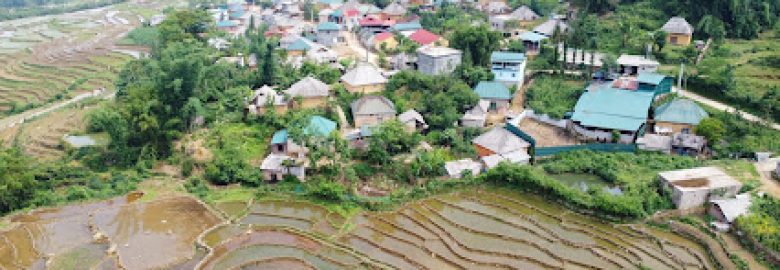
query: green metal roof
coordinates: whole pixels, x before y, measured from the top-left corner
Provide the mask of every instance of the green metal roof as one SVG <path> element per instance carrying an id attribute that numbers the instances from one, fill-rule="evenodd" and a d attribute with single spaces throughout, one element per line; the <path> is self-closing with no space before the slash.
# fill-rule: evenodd
<path id="1" fill-rule="evenodd" d="M 273 135 L 271 142 L 271 144 L 282 144 L 288 141 L 288 131 L 285 129 L 281 129 L 283 130 L 276 131 Z"/>
<path id="2" fill-rule="evenodd" d="M 650 92 L 633 91 L 616 89 L 607 86 L 591 90 L 582 94 L 575 106 L 572 120 L 579 122 L 582 126 L 630 131 L 637 131 L 642 125 L 646 123 L 648 116 L 648 112 L 654 97 L 654 93 Z"/>
<path id="3" fill-rule="evenodd" d="M 494 82 L 482 81 L 476 86 L 475 91 L 478 96 L 482 99 L 500 99 L 511 100 L 512 96 L 508 88 L 503 84 L 498 82 Z"/>
<path id="4" fill-rule="evenodd" d="M 229 27 L 233 27 L 237 26 L 237 23 L 233 21 L 228 20 L 225 20 L 217 22 L 216 26 L 219 28 Z"/>
<path id="5" fill-rule="evenodd" d="M 307 51 L 312 48 L 311 47 L 303 38 L 300 38 L 288 46 L 287 49 L 289 51 Z"/>
<path id="6" fill-rule="evenodd" d="M 637 79 L 638 82 L 641 83 L 656 85 L 659 85 L 663 80 L 667 78 L 667 76 L 653 72 L 643 72 L 638 74 Z"/>
<path id="7" fill-rule="evenodd" d="M 318 3 L 323 4 L 332 5 L 336 5 L 343 4 L 343 1 L 339 0 L 319 0 Z"/>
<path id="8" fill-rule="evenodd" d="M 708 114 L 697 104 L 691 100 L 685 99 L 676 99 L 657 107 L 654 120 L 659 121 L 675 123 L 682 123 L 696 125 L 704 118 L 708 117 Z"/>
<path id="9" fill-rule="evenodd" d="M 316 136 L 327 136 L 335 130 L 337 125 L 336 122 L 330 120 L 324 117 L 320 116 L 312 116 L 309 122 L 309 124 L 304 130 L 305 133 Z"/>
<path id="10" fill-rule="evenodd" d="M 320 23 L 317 28 L 318 31 L 337 31 L 340 29 L 339 25 L 333 22 L 322 22 L 324 23 Z"/>
<path id="11" fill-rule="evenodd" d="M 507 52 L 503 52 L 497 51 L 498 52 L 493 52 L 491 55 L 491 62 L 521 62 L 525 61 L 526 58 L 524 53 Z"/>

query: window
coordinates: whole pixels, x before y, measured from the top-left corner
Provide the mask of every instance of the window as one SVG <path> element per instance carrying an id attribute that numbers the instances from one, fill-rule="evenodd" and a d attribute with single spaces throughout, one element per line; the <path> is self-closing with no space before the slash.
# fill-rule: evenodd
<path id="1" fill-rule="evenodd" d="M 495 102 L 490 102 L 489 109 L 487 110 L 492 111 L 496 111 L 497 109 L 497 103 Z"/>
<path id="2" fill-rule="evenodd" d="M 671 36 L 670 39 L 670 43 L 674 44 L 678 44 L 678 37 L 675 36 Z"/>

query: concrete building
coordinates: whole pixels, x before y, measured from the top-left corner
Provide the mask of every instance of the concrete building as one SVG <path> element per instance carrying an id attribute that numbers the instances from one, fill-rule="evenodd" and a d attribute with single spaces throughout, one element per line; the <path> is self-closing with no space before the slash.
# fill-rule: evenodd
<path id="1" fill-rule="evenodd" d="M 673 203 L 681 210 L 689 209 L 704 206 L 706 202 L 712 199 L 731 198 L 737 195 L 743 184 L 736 180 L 718 168 L 714 167 L 700 167 L 698 168 L 669 171 L 659 173 L 658 177 L 661 188 L 670 191 Z"/>
<path id="2" fill-rule="evenodd" d="M 248 112 L 252 114 L 263 114 L 269 110 L 273 110 L 277 113 L 285 113 L 288 108 L 288 103 L 284 95 L 279 94 L 269 86 L 265 85 L 260 88 L 255 90 L 252 98 L 247 108 Z"/>
<path id="3" fill-rule="evenodd" d="M 707 213 L 715 218 L 716 228 L 722 227 L 728 230 L 736 219 L 740 216 L 747 214 L 751 205 L 751 195 L 746 193 L 737 195 L 735 198 L 723 199 L 716 199 L 710 200 L 707 210 Z"/>
<path id="4" fill-rule="evenodd" d="M 475 93 L 479 96 L 480 100 L 484 100 L 488 102 L 487 113 L 506 113 L 509 107 L 512 96 L 509 89 L 504 85 L 498 82 L 481 81 L 474 89 Z"/>
<path id="5" fill-rule="evenodd" d="M 482 170 L 482 164 L 471 159 L 461 159 L 463 160 L 450 161 L 445 163 L 445 169 L 449 177 L 454 179 L 458 179 L 464 176 L 468 172 L 473 176 L 477 176 Z"/>
<path id="6" fill-rule="evenodd" d="M 341 34 L 341 29 L 339 25 L 333 22 L 322 22 L 317 27 L 317 33 L 316 35 L 317 43 L 327 46 L 333 46 L 340 43 L 343 43 L 345 39 Z"/>
<path id="7" fill-rule="evenodd" d="M 379 92 L 384 90 L 384 88 L 388 81 L 378 68 L 369 63 L 362 62 L 357 64 L 357 66 L 349 71 L 341 77 L 341 81 L 343 82 L 346 89 L 347 90 L 352 93 L 363 93 L 363 94 Z"/>
<path id="8" fill-rule="evenodd" d="M 691 43 L 694 30 L 692 26 L 682 17 L 672 17 L 662 26 L 661 30 L 667 33 L 666 40 L 667 44 L 683 46 L 687 46 Z"/>
<path id="9" fill-rule="evenodd" d="M 398 115 L 398 119 L 401 123 L 405 125 L 407 132 L 411 132 L 422 131 L 428 129 L 428 126 L 423 117 L 420 113 L 412 109 Z"/>
<path id="10" fill-rule="evenodd" d="M 526 64 L 526 59 L 525 54 L 521 53 L 505 52 L 493 52 L 491 55 L 491 71 L 495 76 L 494 80 L 502 83 L 509 87 L 512 86 L 516 86 L 519 88 L 523 86 Z"/>
<path id="11" fill-rule="evenodd" d="M 349 105 L 353 115 L 354 125 L 356 128 L 360 128 L 364 126 L 374 126 L 386 121 L 394 119 L 396 114 L 396 110 L 394 104 L 390 100 L 383 96 L 367 95 L 369 96 L 364 96 L 354 101 Z"/>
<path id="12" fill-rule="evenodd" d="M 465 127 L 480 128 L 485 126 L 487 121 L 488 109 L 490 102 L 486 100 L 480 100 L 475 107 L 467 111 L 461 119 L 461 125 Z"/>
<path id="13" fill-rule="evenodd" d="M 626 54 L 620 56 L 617 60 L 617 64 L 619 65 L 619 70 L 621 74 L 630 75 L 636 75 L 643 72 L 656 72 L 658 67 L 661 66 L 659 62 L 645 57 L 640 55 L 624 55 Z"/>
<path id="14" fill-rule="evenodd" d="M 417 60 L 417 66 L 419 71 L 425 74 L 432 75 L 447 75 L 454 71 L 457 66 L 461 64 L 462 52 L 458 50 L 444 47 L 437 47 L 431 46 L 429 47 L 423 47 L 417 50 L 418 55 Z"/>

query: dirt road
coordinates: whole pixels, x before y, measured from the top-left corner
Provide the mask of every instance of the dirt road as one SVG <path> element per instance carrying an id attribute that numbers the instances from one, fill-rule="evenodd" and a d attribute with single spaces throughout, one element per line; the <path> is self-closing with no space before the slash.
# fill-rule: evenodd
<path id="1" fill-rule="evenodd" d="M 10 128 L 23 123 L 31 119 L 35 118 L 53 111 L 55 111 L 88 98 L 101 96 L 109 98 L 114 94 L 107 91 L 93 91 L 95 92 L 86 93 L 78 95 L 68 100 L 63 101 L 44 107 L 30 110 L 0 119 L 0 131 Z"/>
<path id="2" fill-rule="evenodd" d="M 759 117 L 749 113 L 742 111 L 740 111 L 733 107 L 711 99 L 702 96 L 686 90 L 678 89 L 677 90 L 675 86 L 676 91 L 679 95 L 693 100 L 722 111 L 731 112 L 738 112 L 740 116 L 744 119 L 752 122 L 761 123 L 767 124 L 767 121 Z M 780 124 L 769 123 L 771 128 L 780 131 Z"/>

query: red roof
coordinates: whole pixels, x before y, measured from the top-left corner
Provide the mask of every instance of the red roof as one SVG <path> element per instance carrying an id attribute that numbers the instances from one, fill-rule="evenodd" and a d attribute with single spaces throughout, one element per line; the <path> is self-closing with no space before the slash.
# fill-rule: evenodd
<path id="1" fill-rule="evenodd" d="M 355 9 L 350 9 L 345 12 L 345 13 L 347 17 L 358 17 L 360 14 L 359 10 Z"/>
<path id="2" fill-rule="evenodd" d="M 432 43 L 440 39 L 441 38 L 437 35 L 432 33 L 424 29 L 420 29 L 411 35 L 410 34 L 409 38 L 414 41 L 421 45 L 427 45 Z"/>
<path id="3" fill-rule="evenodd" d="M 638 88 L 638 81 L 635 79 L 624 77 L 618 79 L 613 82 L 613 87 L 615 88 L 629 90 L 637 90 Z"/>
<path id="4" fill-rule="evenodd" d="M 266 31 L 264 34 L 265 37 L 273 37 L 271 36 L 281 37 L 285 35 L 286 33 L 287 32 L 279 29 L 273 29 Z"/>
<path id="5" fill-rule="evenodd" d="M 387 32 L 383 32 L 378 34 L 374 37 L 376 41 L 381 41 L 385 40 L 394 36 L 392 33 Z"/>

